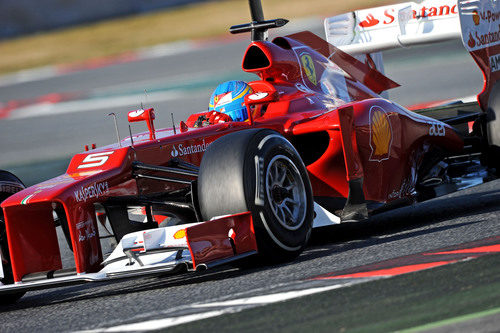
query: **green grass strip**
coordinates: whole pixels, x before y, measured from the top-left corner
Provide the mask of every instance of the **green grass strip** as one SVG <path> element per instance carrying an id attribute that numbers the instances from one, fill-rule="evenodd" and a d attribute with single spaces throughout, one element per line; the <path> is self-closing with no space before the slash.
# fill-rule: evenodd
<path id="1" fill-rule="evenodd" d="M 436 328 L 448 325 L 467 321 L 473 319 L 479 318 L 495 314 L 500 313 L 500 308 L 496 308 L 460 316 L 423 325 L 400 331 L 398 332 L 405 333 L 418 332 L 422 331 Z"/>

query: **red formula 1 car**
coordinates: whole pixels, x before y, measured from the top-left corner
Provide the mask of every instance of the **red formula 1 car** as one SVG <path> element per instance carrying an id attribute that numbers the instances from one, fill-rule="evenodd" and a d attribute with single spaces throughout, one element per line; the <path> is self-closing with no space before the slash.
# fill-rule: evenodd
<path id="1" fill-rule="evenodd" d="M 0 303 L 14 302 L 28 290 L 141 275 L 204 269 L 255 255 L 267 261 L 289 260 L 298 255 L 307 243 L 313 227 L 364 220 L 377 212 L 434 196 L 433 189 L 451 178 L 446 172 L 461 157 L 488 151 L 498 145 L 498 141 L 488 143 L 486 135 L 497 122 L 486 123 L 483 110 L 457 114 L 456 106 L 448 106 L 446 119 L 442 121 L 412 112 L 380 96 L 385 91 L 398 85 L 380 73 L 372 62 L 358 60 L 308 31 L 266 41 L 267 29 L 284 25 L 288 21 L 281 19 L 264 21 L 260 1 L 250 1 L 253 23 L 231 27 L 231 33 L 251 32 L 252 40 L 243 57 L 242 70 L 258 75 L 258 80 L 248 83 L 254 92 L 245 98 L 249 121 L 220 123 L 202 127 L 194 127 L 201 114 L 196 114 L 172 129 L 154 130 L 154 109 L 130 111 L 128 121 L 146 121 L 149 131 L 120 140 L 115 144 L 77 154 L 73 158 L 65 174 L 28 188 L 15 176 L 5 171 L 0 171 L 1 229 Z M 498 46 L 487 47 L 470 51 L 481 66 L 486 78 L 485 90 L 480 94 L 478 108 L 485 110 L 496 105 L 497 72 L 491 69 L 488 57 Z M 60 226 L 74 255 L 74 267 L 63 267 L 57 231 Z M 474 131 L 465 138 L 469 151 L 464 151 L 464 137 L 449 125 L 472 122 Z M 104 243 L 111 238 L 118 242 L 109 254 Z M 475 10 L 482 10 L 491 3 L 483 0 Z"/>

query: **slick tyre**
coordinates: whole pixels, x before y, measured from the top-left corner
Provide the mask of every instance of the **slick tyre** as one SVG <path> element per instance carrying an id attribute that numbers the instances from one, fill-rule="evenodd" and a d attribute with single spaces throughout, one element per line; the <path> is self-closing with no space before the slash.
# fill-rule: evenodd
<path id="1" fill-rule="evenodd" d="M 300 254 L 307 242 L 311 232 L 314 210 L 312 192 L 307 171 L 298 153 L 288 140 L 275 131 L 264 129 L 251 129 L 228 134 L 211 143 L 202 159 L 198 180 L 198 191 L 200 210 L 205 221 L 217 216 L 251 211 L 259 254 L 265 262 L 280 262 L 293 259 Z"/>
<path id="2" fill-rule="evenodd" d="M 0 234 L 1 262 L 4 274 L 4 277 L 0 279 L 3 284 L 10 284 L 14 283 L 12 268 L 10 262 L 10 258 L 3 211 L 0 207 Z M 0 170 L 0 203 L 13 194 L 25 188 L 24 184 L 14 175 L 6 171 Z M 15 293 L 0 295 L 0 305 L 5 305 L 14 303 L 26 293 L 24 292 L 17 292 Z"/>
<path id="3" fill-rule="evenodd" d="M 489 166 L 496 169 L 496 174 L 500 176 L 500 81 L 495 83 L 490 95 L 488 103 L 488 108 L 486 114 L 486 130 L 488 146 L 487 155 L 487 161 Z"/>

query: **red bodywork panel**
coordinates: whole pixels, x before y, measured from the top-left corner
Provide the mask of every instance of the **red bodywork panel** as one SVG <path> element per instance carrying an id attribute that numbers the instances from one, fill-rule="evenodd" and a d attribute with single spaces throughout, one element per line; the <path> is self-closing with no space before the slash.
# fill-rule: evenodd
<path id="1" fill-rule="evenodd" d="M 192 227 L 186 228 L 186 234 L 190 251 L 193 259 L 193 263 L 194 269 L 200 263 L 205 263 L 238 255 L 257 250 L 257 246 L 250 212 L 247 212 L 226 217 L 206 223 L 203 223 Z"/>
<path id="2" fill-rule="evenodd" d="M 148 132 L 133 136 L 133 149 L 130 138 L 122 140 L 121 145 L 116 144 L 75 155 L 64 175 L 21 191 L 2 202 L 6 220 L 8 238 L 15 281 L 30 273 L 60 269 L 61 263 L 52 212 L 53 206 L 62 205 L 69 225 L 77 273 L 99 271 L 102 260 L 94 205 L 113 197 L 154 194 L 173 191 L 187 186 L 177 183 L 133 178 L 132 163 L 136 161 L 165 167 L 174 157 L 198 166 L 208 145 L 221 136 L 232 132 L 256 127 L 273 129 L 297 145 L 298 152 L 303 155 L 315 197 L 346 198 L 348 194 L 348 179 L 364 177 L 364 191 L 366 199 L 383 204 L 414 195 L 418 167 L 425 152 L 433 145 L 458 152 L 464 143 L 451 127 L 433 119 L 418 115 L 378 96 L 378 92 L 397 86 L 393 81 L 309 33 L 276 39 L 272 42 L 263 41 L 250 43 L 243 60 L 243 70 L 257 74 L 260 79 L 249 83 L 255 93 L 261 92 L 260 98 L 245 99 L 251 118 L 245 122 L 229 122 L 201 128 L 192 128 L 199 115 L 192 115 L 175 135 L 172 129 L 164 129 Z M 203 224 L 186 229 L 195 265 L 223 257 L 237 255 L 256 248 L 249 212 L 234 216 L 221 224 Z M 233 227 L 235 250 L 227 238 L 219 239 L 212 235 L 221 235 Z M 211 230 L 211 226 L 217 226 L 222 230 Z M 238 239 L 239 235 L 246 235 L 244 239 Z M 318 136 L 311 140 L 311 133 Z M 332 49 L 336 54 L 328 56 Z M 311 45 L 303 44 L 310 39 Z"/>
<path id="3" fill-rule="evenodd" d="M 490 57 L 497 56 L 500 52 L 500 45 L 495 45 L 485 48 L 470 52 L 471 55 L 481 70 L 483 75 L 484 81 L 483 89 L 477 96 L 478 101 L 482 109 L 486 112 L 488 108 L 489 97 L 494 85 L 500 78 L 500 71 L 497 70 L 493 71 L 490 64 Z"/>

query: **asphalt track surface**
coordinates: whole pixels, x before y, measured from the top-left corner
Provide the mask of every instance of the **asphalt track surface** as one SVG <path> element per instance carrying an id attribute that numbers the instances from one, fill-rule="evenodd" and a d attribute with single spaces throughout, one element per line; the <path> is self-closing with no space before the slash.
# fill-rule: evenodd
<path id="1" fill-rule="evenodd" d="M 314 235 L 312 243 L 296 261 L 285 264 L 244 269 L 225 267 L 203 273 L 173 277 L 152 277 L 109 283 L 75 286 L 27 293 L 17 304 L 2 308 L 0 314 L 1 332 L 24 331 L 61 331 L 100 330 L 126 324 L 139 324 L 121 329 L 128 331 L 136 331 L 150 327 L 152 320 L 159 320 L 181 314 L 185 316 L 199 310 L 199 304 L 238 299 L 245 297 L 268 295 L 276 292 L 295 291 L 315 287 L 329 287 L 328 283 L 311 286 L 303 281 L 312 277 L 413 254 L 479 240 L 499 235 L 500 212 L 497 205 L 500 201 L 500 181 L 498 180 L 413 206 L 389 212 L 375 217 L 370 222 L 354 225 L 342 225 L 326 229 Z M 318 309 L 331 306 L 333 314 L 345 305 L 337 303 L 336 290 L 332 290 L 329 298 L 318 305 Z M 474 326 L 474 331 L 486 331 L 489 321 L 498 322 L 498 312 L 496 316 L 484 318 Z M 449 281 L 440 279 L 420 286 L 421 290 L 435 285 L 447 285 Z M 484 308 L 476 309 L 466 309 L 466 314 L 491 309 L 491 303 Z M 222 318 L 221 328 L 230 331 L 232 324 Z M 400 299 L 404 299 L 406 290 L 402 288 L 394 290 Z M 252 320 L 259 319 L 246 315 L 247 325 L 252 327 Z M 272 330 L 273 322 L 261 328 L 265 330 Z M 368 293 L 374 281 L 365 283 Z M 310 302 L 309 298 L 302 298 L 305 307 Z M 197 325 L 192 330 L 201 331 L 204 327 Z M 492 267 L 498 267 L 498 254 Z M 498 301 L 498 288 L 493 293 Z M 287 309 L 287 303 L 282 303 L 283 309 Z M 276 321 L 281 317 L 278 310 Z M 400 310 L 404 312 L 404 302 Z M 323 327 L 322 331 L 332 331 Z M 300 298 L 294 302 L 301 302 Z"/>
<path id="2" fill-rule="evenodd" d="M 312 277 L 413 254 L 484 239 L 500 235 L 500 181 L 496 180 L 420 204 L 379 215 L 366 223 L 336 226 L 316 232 L 310 245 L 296 261 L 286 264 L 242 269 L 222 267 L 212 271 L 174 277 L 151 277 L 108 283 L 75 286 L 27 293 L 16 305 L 0 308 L 0 332 L 95 330 L 162 319 L 177 314 L 195 313 L 195 304 L 236 299 L 279 292 L 307 290 L 312 287 L 305 282 Z M 153 103 L 159 114 L 157 127 L 170 127 L 170 112 L 174 112 L 178 122 L 189 114 L 206 108 L 209 95 L 218 82 L 231 78 L 247 78 L 238 72 L 246 41 L 220 44 L 158 58 L 13 85 L 1 86 L 0 101 L 22 100 L 53 93 L 78 92 L 107 98 L 140 94 L 146 88 L 151 99 L 155 91 L 167 93 L 164 101 Z M 23 118 L 0 119 L 0 150 L 2 154 L 0 167 L 50 159 L 62 159 L 89 143 L 106 144 L 115 139 L 112 121 L 105 116 L 110 112 L 120 113 L 120 126 L 124 135 L 126 112 L 140 105 L 140 100 L 113 109 L 90 103 L 73 106 L 73 113 L 48 108 L 47 114 L 35 116 L 24 109 Z M 455 42 L 440 46 L 393 51 L 385 55 L 387 75 L 406 86 L 392 92 L 391 97 L 404 106 L 425 101 L 472 95 L 481 88 L 481 76 L 468 56 Z M 471 323 L 473 330 L 484 331 L 498 321 L 498 313 Z M 342 306 L 336 303 L 337 290 L 330 290 L 331 298 L 317 307 Z M 220 317 L 225 328 L 231 328 L 231 321 L 224 316 Z M 255 313 L 249 313 L 248 321 L 256 320 Z M 193 330 L 203 330 L 203 326 L 187 326 Z M 298 298 L 294 302 L 307 302 L 310 298 Z M 366 282 L 368 292 L 375 282 Z M 289 303 L 278 303 L 278 309 Z M 462 327 L 456 330 L 471 331 Z"/>

